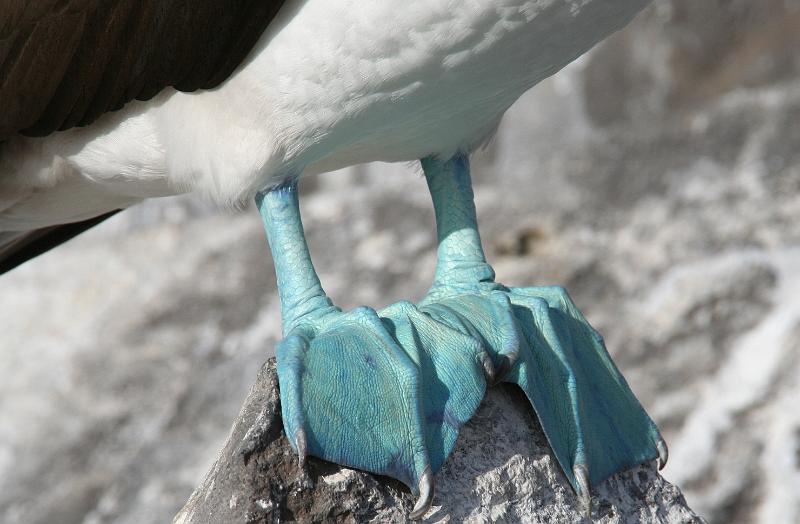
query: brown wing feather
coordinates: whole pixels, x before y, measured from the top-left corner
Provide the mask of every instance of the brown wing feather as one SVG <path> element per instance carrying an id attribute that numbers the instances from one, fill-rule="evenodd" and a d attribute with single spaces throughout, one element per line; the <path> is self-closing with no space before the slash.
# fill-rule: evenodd
<path id="1" fill-rule="evenodd" d="M 21 233 L 5 240 L 0 233 L 0 275 L 45 252 L 67 241 L 116 214 L 120 210 L 116 210 L 84 221 L 47 227 Z"/>
<path id="2" fill-rule="evenodd" d="M 286 0 L 68 0 L 0 0 L 0 132 L 0 142 L 18 133 L 41 137 L 58 130 L 90 124 L 105 112 L 118 109 L 133 99 L 147 100 L 169 85 L 183 91 L 214 88 L 226 79 L 242 61 Z"/>

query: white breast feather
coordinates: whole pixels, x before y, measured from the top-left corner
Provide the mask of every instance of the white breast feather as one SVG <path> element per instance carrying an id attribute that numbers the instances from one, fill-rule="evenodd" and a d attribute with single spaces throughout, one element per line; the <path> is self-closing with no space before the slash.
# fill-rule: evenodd
<path id="1" fill-rule="evenodd" d="M 290 0 L 235 75 L 216 90 L 187 94 L 168 90 L 149 102 L 134 102 L 85 129 L 72 130 L 41 139 L 18 139 L 6 144 L 0 154 L 0 193 L 26 185 L 74 201 L 70 213 L 89 197 L 85 185 L 101 185 L 114 205 L 147 197 L 195 191 L 228 206 L 251 197 L 257 191 L 300 173 L 320 172 L 369 161 L 409 161 L 429 155 L 448 156 L 460 150 L 470 151 L 492 134 L 504 112 L 522 93 L 575 58 L 611 32 L 624 26 L 650 0 L 386 0 L 375 2 L 348 0 Z M 29 199 L 24 212 L 34 222 L 59 222 L 64 210 L 44 211 Z M 0 230 L 9 229 L 8 210 L 0 210 Z M 64 177 L 82 177 L 83 183 L 63 184 Z M 93 214 L 104 203 L 87 206 Z M 59 162 L 67 162 L 71 169 L 58 168 Z"/>

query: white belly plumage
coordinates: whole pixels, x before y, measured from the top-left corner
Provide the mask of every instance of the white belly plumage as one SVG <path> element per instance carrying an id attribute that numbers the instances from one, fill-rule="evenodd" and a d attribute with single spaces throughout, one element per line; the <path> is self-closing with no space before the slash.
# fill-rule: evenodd
<path id="1" fill-rule="evenodd" d="M 149 102 L 133 102 L 86 128 L 69 130 L 43 138 L 17 138 L 0 145 L 0 230 L 21 230 L 82 219 L 150 197 L 196 191 L 220 203 L 232 204 L 252 196 L 256 191 L 302 173 L 325 171 L 369 161 L 407 161 L 430 155 L 446 156 L 475 148 L 492 134 L 505 110 L 527 89 L 558 70 L 610 33 L 624 26 L 650 0 L 387 0 L 376 2 L 353 0 L 296 0 L 288 2 L 238 71 L 216 90 L 189 94 L 166 90 Z"/>

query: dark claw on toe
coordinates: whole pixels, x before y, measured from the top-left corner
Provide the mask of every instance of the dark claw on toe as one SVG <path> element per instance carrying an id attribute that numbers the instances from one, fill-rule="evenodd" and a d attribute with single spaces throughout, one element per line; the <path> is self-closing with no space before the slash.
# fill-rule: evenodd
<path id="1" fill-rule="evenodd" d="M 296 431 L 295 436 L 295 443 L 298 455 L 298 465 L 300 469 L 304 469 L 305 461 L 307 454 L 307 439 L 306 434 L 304 429 L 301 428 Z"/>
<path id="2" fill-rule="evenodd" d="M 516 363 L 519 354 L 514 354 L 512 355 L 500 355 L 499 358 L 500 362 L 496 370 L 496 379 L 499 383 L 511 370 Z"/>
<path id="3" fill-rule="evenodd" d="M 665 467 L 666 463 L 667 463 L 669 454 L 667 445 L 663 438 L 659 438 L 656 444 L 656 446 L 658 453 L 658 460 L 657 458 L 658 465 L 658 469 L 661 470 Z"/>
<path id="4" fill-rule="evenodd" d="M 434 494 L 434 487 L 433 474 L 429 465 L 425 470 L 420 478 L 418 486 L 419 498 L 417 502 L 409 515 L 410 520 L 419 520 L 427 513 L 431 506 Z"/>
<path id="5" fill-rule="evenodd" d="M 496 369 L 491 359 L 488 354 L 483 357 L 482 363 L 486 380 L 488 384 L 494 384 L 498 379 L 498 374 Z"/>
<path id="6" fill-rule="evenodd" d="M 579 465 L 573 466 L 573 473 L 578 486 L 577 495 L 581 513 L 588 518 L 591 514 L 591 496 L 588 471 L 585 466 Z"/>

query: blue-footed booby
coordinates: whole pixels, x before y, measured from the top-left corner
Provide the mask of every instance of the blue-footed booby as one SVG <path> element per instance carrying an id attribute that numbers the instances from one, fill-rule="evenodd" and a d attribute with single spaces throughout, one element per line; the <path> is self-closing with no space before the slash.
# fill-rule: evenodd
<path id="1" fill-rule="evenodd" d="M 194 192 L 221 205 L 234 205 L 256 198 L 277 273 L 284 337 L 276 349 L 285 433 L 302 462 L 309 455 L 399 479 L 420 496 L 410 516 L 419 519 L 432 502 L 434 475 L 452 450 L 460 427 L 472 417 L 490 384 L 510 381 L 523 389 L 539 419 L 556 458 L 586 511 L 590 508 L 591 487 L 621 469 L 650 460 L 667 461 L 664 441 L 613 363 L 599 334 L 591 327 L 562 287 L 509 288 L 497 282 L 481 246 L 470 178 L 469 154 L 492 137 L 505 111 L 527 90 L 566 65 L 611 33 L 625 26 L 650 0 L 231 0 L 223 3 L 210 0 L 4 0 L 0 10 L 0 271 L 9 269 L 105 218 L 146 198 Z M 433 285 L 422 302 L 399 302 L 379 311 L 366 307 L 342 312 L 326 295 L 312 265 L 299 212 L 298 178 L 365 162 L 420 160 L 432 198 L 437 225 L 438 259 Z"/>

